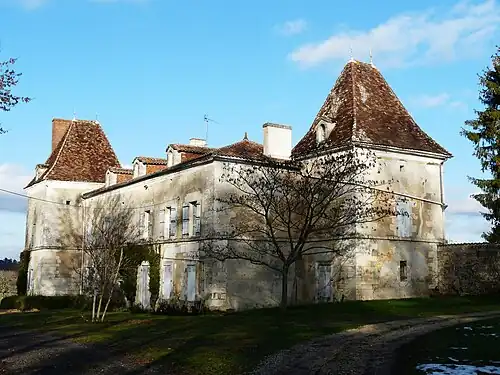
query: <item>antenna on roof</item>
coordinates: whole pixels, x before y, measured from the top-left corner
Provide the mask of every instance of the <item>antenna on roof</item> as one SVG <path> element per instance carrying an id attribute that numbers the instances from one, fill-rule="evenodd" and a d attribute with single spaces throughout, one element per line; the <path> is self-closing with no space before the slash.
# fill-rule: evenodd
<path id="1" fill-rule="evenodd" d="M 73 115 L 73 121 L 76 121 L 76 112 L 74 108 Z"/>
<path id="2" fill-rule="evenodd" d="M 97 119 L 95 119 L 96 123 L 99 123 L 98 117 L 98 113 L 96 112 L 95 118 Z"/>
<path id="3" fill-rule="evenodd" d="M 354 62 L 353 53 L 352 45 L 351 44 L 349 49 L 350 53 L 350 60 L 348 61 L 353 62 Z"/>
<path id="4" fill-rule="evenodd" d="M 205 141 L 208 146 L 208 127 L 209 122 L 213 122 L 213 123 L 221 125 L 216 121 L 211 119 L 205 114 L 204 116 L 204 120 L 206 124 L 206 134 Z"/>
<path id="5" fill-rule="evenodd" d="M 370 48 L 369 57 L 370 55 L 370 65 L 374 66 L 373 61 L 372 48 Z"/>

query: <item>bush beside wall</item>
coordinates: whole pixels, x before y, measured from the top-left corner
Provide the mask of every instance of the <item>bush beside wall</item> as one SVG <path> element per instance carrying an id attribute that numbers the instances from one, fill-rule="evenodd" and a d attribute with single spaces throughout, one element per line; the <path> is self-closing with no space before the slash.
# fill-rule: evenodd
<path id="1" fill-rule="evenodd" d="M 500 293 L 500 245 L 484 243 L 470 244 L 451 244 L 443 245 L 438 247 L 438 288 L 439 294 L 452 295 L 478 295 L 495 294 Z"/>

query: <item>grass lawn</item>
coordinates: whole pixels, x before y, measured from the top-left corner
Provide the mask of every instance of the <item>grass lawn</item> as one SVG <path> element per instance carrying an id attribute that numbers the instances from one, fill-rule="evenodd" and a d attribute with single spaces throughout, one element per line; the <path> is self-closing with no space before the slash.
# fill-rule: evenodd
<path id="1" fill-rule="evenodd" d="M 438 373 L 443 375 L 452 374 L 500 374 L 500 319 L 494 319 L 471 323 L 439 330 L 420 337 L 401 348 L 398 352 L 398 360 L 393 370 L 393 374 L 434 374 Z"/>
<path id="2" fill-rule="evenodd" d="M 499 298 L 477 297 L 473 298 L 456 297 L 420 299 L 352 302 L 295 307 L 283 313 L 278 309 L 266 309 L 227 314 L 212 314 L 201 316 L 170 316 L 111 312 L 105 324 L 93 324 L 85 322 L 80 312 L 68 310 L 0 315 L 0 325 L 14 326 L 23 329 L 44 331 L 73 336 L 73 340 L 80 342 L 104 344 L 112 351 L 127 355 L 131 360 L 144 364 L 162 363 L 171 374 L 236 374 L 252 368 L 265 356 L 302 341 L 366 324 L 399 319 L 495 310 L 500 310 Z"/>

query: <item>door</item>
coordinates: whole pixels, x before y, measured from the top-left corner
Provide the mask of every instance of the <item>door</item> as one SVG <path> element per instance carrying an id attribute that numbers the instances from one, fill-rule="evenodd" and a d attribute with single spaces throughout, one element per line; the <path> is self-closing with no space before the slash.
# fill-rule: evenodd
<path id="1" fill-rule="evenodd" d="M 187 268 L 187 295 L 186 297 L 188 301 L 195 301 L 196 293 L 196 265 L 188 265 Z"/>
<path id="2" fill-rule="evenodd" d="M 33 294 L 34 284 L 33 286 L 34 280 L 34 273 L 33 269 L 29 269 L 28 273 L 27 288 L 27 293 L 28 295 L 32 295 Z"/>
<path id="3" fill-rule="evenodd" d="M 318 264 L 317 271 L 318 271 L 317 276 L 317 285 L 318 289 L 317 292 L 318 300 L 323 302 L 327 302 L 331 300 L 332 292 L 331 268 L 331 264 Z"/>
<path id="4" fill-rule="evenodd" d="M 172 278 L 173 274 L 172 265 L 171 263 L 166 263 L 164 264 L 163 275 L 163 298 L 166 299 L 170 299 L 171 297 L 173 283 L 172 282 Z"/>

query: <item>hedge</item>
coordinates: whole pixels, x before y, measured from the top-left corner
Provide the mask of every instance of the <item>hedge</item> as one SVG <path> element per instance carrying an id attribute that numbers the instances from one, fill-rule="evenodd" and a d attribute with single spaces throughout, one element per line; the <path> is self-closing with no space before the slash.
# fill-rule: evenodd
<path id="1" fill-rule="evenodd" d="M 82 296 L 10 296 L 2 299 L 0 303 L 0 309 L 16 309 L 21 311 L 34 309 L 43 310 L 48 310 L 72 308 L 77 309 L 85 309 L 89 307 L 89 300 Z"/>

